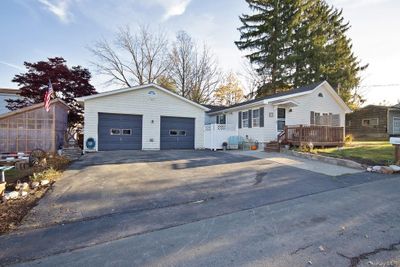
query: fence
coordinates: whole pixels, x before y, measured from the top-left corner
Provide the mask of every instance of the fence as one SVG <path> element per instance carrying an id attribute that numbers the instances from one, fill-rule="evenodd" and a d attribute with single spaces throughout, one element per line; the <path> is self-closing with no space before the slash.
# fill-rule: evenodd
<path id="1" fill-rule="evenodd" d="M 222 144 L 225 142 L 228 142 L 228 138 L 231 136 L 236 136 L 238 135 L 238 131 L 235 125 L 225 124 L 208 124 L 210 125 L 205 125 L 204 130 L 204 148 L 214 150 L 223 148 Z"/>

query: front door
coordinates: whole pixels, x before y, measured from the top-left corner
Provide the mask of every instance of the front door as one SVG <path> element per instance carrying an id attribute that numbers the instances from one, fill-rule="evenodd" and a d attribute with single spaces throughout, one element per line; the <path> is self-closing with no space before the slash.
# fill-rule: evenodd
<path id="1" fill-rule="evenodd" d="M 284 130 L 286 123 L 286 109 L 284 108 L 278 108 L 277 111 L 277 128 L 278 132 L 280 132 Z"/>

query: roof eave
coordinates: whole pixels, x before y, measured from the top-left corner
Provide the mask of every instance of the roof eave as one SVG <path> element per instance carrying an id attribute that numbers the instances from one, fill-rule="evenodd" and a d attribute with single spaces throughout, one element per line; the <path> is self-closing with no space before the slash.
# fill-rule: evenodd
<path id="1" fill-rule="evenodd" d="M 196 106 L 201 109 L 205 111 L 209 111 L 210 109 L 202 105 L 190 100 L 176 94 L 156 84 L 151 83 L 149 84 L 133 87 L 124 88 L 110 91 L 94 95 L 87 96 L 76 98 L 77 101 L 83 105 L 86 100 L 90 100 L 96 98 L 108 96 L 110 95 L 123 93 L 135 90 L 138 90 L 150 87 L 154 87 L 164 92 L 184 101 L 188 103 Z"/>

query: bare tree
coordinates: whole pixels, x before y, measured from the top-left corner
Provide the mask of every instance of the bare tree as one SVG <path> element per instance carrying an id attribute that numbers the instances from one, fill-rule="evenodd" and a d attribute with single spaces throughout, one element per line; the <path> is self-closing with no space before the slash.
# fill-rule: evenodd
<path id="1" fill-rule="evenodd" d="M 220 80 L 220 72 L 216 58 L 211 52 L 209 48 L 205 45 L 200 50 L 190 36 L 182 31 L 177 34 L 176 40 L 173 45 L 172 51 L 170 55 L 171 64 L 170 71 L 171 78 L 175 81 L 177 88 L 177 92 L 182 96 L 199 103 L 206 103 L 210 102 Z"/>
<path id="2" fill-rule="evenodd" d="M 259 89 L 266 84 L 267 79 L 266 75 L 260 74 L 260 72 L 256 70 L 256 68 L 250 63 L 248 59 L 244 59 L 242 66 L 243 71 L 241 73 L 241 80 L 244 81 L 246 94 L 246 98 L 248 99 L 252 99 L 256 97 Z"/>
<path id="3" fill-rule="evenodd" d="M 176 41 L 174 42 L 170 56 L 171 63 L 170 74 L 176 85 L 177 91 L 181 96 L 186 97 L 190 94 L 190 81 L 193 75 L 193 71 L 195 48 L 194 43 L 189 35 L 183 31 L 179 31 L 176 36 Z"/>
<path id="4" fill-rule="evenodd" d="M 196 49 L 196 53 L 194 59 L 194 66 L 193 75 L 191 81 L 190 99 L 198 103 L 209 103 L 212 99 L 214 93 L 221 79 L 221 73 L 218 66 L 217 60 L 208 47 L 204 45 L 201 51 Z"/>
<path id="5" fill-rule="evenodd" d="M 132 33 L 129 26 L 120 29 L 112 45 L 105 39 L 99 41 L 95 43 L 94 47 L 88 48 L 98 60 L 92 63 L 96 66 L 99 73 L 110 77 L 109 82 L 120 84 L 124 86 L 130 87 L 134 85 L 141 85 L 154 82 L 166 73 L 170 62 L 168 56 L 168 41 L 165 34 L 160 31 L 153 31 L 147 26 L 139 26 L 137 33 Z"/>

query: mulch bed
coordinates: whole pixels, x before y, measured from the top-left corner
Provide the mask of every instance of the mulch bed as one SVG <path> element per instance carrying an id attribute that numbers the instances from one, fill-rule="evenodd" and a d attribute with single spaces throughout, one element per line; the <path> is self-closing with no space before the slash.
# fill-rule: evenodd
<path id="1" fill-rule="evenodd" d="M 0 235 L 10 232 L 16 229 L 20 224 L 22 220 L 25 216 L 32 208 L 36 206 L 38 202 L 44 195 L 51 186 L 47 186 L 43 187 L 37 189 L 31 190 L 26 197 L 12 200 L 8 200 L 5 202 L 0 204 Z"/>
<path id="2" fill-rule="evenodd" d="M 48 185 L 39 187 L 35 189 L 30 189 L 26 197 L 15 199 L 11 199 L 3 202 L 0 195 L 0 235 L 16 230 L 21 224 L 21 222 L 31 209 L 37 205 L 39 201 L 52 186 L 54 182 L 53 178 L 52 180 Z M 30 182 L 29 176 L 35 172 L 39 172 L 49 168 L 50 167 L 54 168 L 62 172 L 69 166 L 69 160 L 56 156 L 56 157 L 47 159 L 48 165 L 45 169 L 41 167 L 29 168 L 24 170 L 14 171 L 8 174 L 6 172 L 6 179 L 7 181 L 6 190 L 13 191 L 18 181 L 22 183 L 25 182 Z"/>

